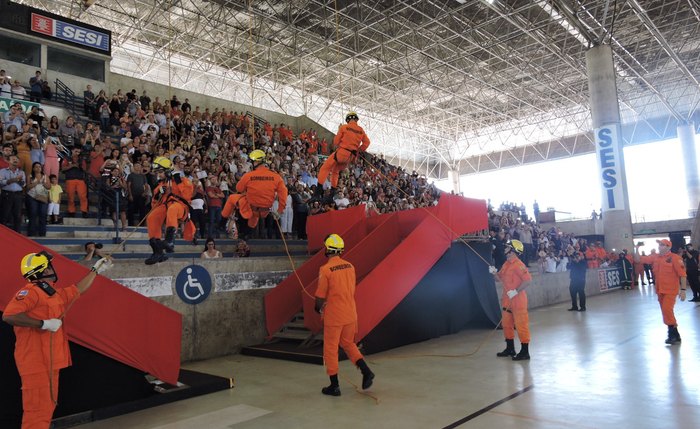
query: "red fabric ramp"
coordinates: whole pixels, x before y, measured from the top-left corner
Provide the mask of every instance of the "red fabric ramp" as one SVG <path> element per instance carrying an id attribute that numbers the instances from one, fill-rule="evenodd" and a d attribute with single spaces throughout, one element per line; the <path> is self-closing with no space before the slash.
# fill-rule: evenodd
<path id="1" fill-rule="evenodd" d="M 177 384 L 180 367 L 182 320 L 180 314 L 105 277 L 99 275 L 90 289 L 69 309 L 64 321 L 69 340 L 122 363 L 151 374 L 168 383 Z M 47 250 L 54 255 L 53 264 L 59 276 L 57 287 L 64 287 L 77 282 L 87 274 L 89 269 L 5 227 L 0 225 L 0 268 L 4 274 L 0 287 L 0 308 L 4 309 L 8 302 L 26 282 L 21 276 L 19 268 L 22 257 L 28 253 Z"/>
<path id="2" fill-rule="evenodd" d="M 361 220 L 343 232 L 336 230 L 319 230 L 318 234 L 340 233 L 346 244 L 345 257 L 357 268 L 357 285 L 356 298 L 360 328 L 355 341 L 359 341 L 365 336 L 414 288 L 446 251 L 453 240 L 465 233 L 478 231 L 487 227 L 487 209 L 484 201 L 443 194 L 438 206 L 427 209 L 419 209 L 382 215 Z M 321 329 L 321 321 L 313 309 L 313 299 L 301 291 L 298 280 L 292 275 L 267 295 L 265 300 L 269 334 L 276 332 L 303 306 L 306 326 L 316 333 Z M 327 260 L 322 252 L 318 253 L 298 270 L 308 293 L 314 295 L 319 267 Z M 278 315 L 273 312 L 284 305 L 288 308 L 284 315 Z M 286 286 L 284 294 L 275 291 L 289 281 L 295 287 Z"/>

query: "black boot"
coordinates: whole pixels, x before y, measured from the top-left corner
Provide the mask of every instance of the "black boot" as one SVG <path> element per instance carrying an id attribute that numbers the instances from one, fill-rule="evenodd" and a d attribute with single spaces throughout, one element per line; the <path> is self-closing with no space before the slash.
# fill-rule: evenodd
<path id="1" fill-rule="evenodd" d="M 498 352 L 497 355 L 499 357 L 512 357 L 516 355 L 516 354 L 514 346 L 514 340 L 512 339 L 506 339 L 506 347 L 502 352 Z"/>
<path id="2" fill-rule="evenodd" d="M 521 350 L 517 355 L 512 358 L 515 361 L 526 360 L 530 360 L 529 349 L 529 344 L 527 343 L 522 343 L 521 346 Z"/>
<path id="3" fill-rule="evenodd" d="M 375 376 L 366 363 L 363 359 L 359 359 L 356 363 L 357 367 L 360 369 L 363 376 L 362 381 L 362 389 L 365 390 L 369 388 L 373 384 L 373 380 Z"/>
<path id="4" fill-rule="evenodd" d="M 681 342 L 681 339 L 676 326 L 673 326 L 669 325 L 668 328 L 668 337 L 665 341 L 665 343 L 671 345 L 676 344 Z"/>
<path id="5" fill-rule="evenodd" d="M 153 250 L 153 254 L 145 260 L 145 265 L 151 265 L 162 262 L 169 258 L 163 254 L 162 241 L 156 238 L 149 239 L 149 244 Z"/>
<path id="6" fill-rule="evenodd" d="M 341 392 L 339 388 L 338 378 L 337 374 L 335 375 L 329 376 L 330 380 L 330 385 L 326 387 L 322 388 L 322 392 L 324 395 L 335 396 L 340 396 Z"/>
<path id="7" fill-rule="evenodd" d="M 165 241 L 163 245 L 164 250 L 168 253 L 173 253 L 174 251 L 174 240 L 176 229 L 175 227 L 168 227 L 166 228 L 165 237 Z"/>

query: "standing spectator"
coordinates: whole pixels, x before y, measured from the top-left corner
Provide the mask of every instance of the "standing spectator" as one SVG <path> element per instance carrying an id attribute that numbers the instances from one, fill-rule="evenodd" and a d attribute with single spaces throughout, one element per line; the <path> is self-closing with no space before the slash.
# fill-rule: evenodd
<path id="1" fill-rule="evenodd" d="M 75 193 L 78 197 L 83 218 L 88 218 L 88 212 L 87 186 L 85 180 L 85 174 L 87 169 L 85 160 L 81 156 L 81 149 L 78 147 L 73 147 L 71 157 L 63 159 L 61 171 L 63 172 L 65 177 L 68 200 L 68 207 L 67 212 L 69 217 L 74 217 L 76 212 L 75 203 Z"/>
<path id="2" fill-rule="evenodd" d="M 363 356 L 353 340 L 357 330 L 357 314 L 355 300 L 356 276 L 354 265 L 341 258 L 344 248 L 344 242 L 338 234 L 331 234 L 324 241 L 328 261 L 319 270 L 318 286 L 315 296 L 315 311 L 323 315 L 324 339 L 323 355 L 327 374 L 330 379 L 330 385 L 321 389 L 323 394 L 333 396 L 340 396 L 338 376 L 338 346 L 342 347 L 349 359 L 362 371 L 362 390 L 368 389 L 372 384 L 375 376 L 366 363 Z"/>
<path id="3" fill-rule="evenodd" d="M 280 221 L 280 225 L 284 238 L 291 238 L 293 230 L 294 220 L 294 211 L 295 207 L 293 195 L 299 193 L 299 187 L 297 190 L 291 189 L 288 193 L 284 212 L 282 213 Z"/>
<path id="4" fill-rule="evenodd" d="M 52 98 L 52 91 L 48 81 L 42 81 L 41 87 L 42 89 L 41 93 L 43 98 L 47 100 L 51 100 Z"/>
<path id="5" fill-rule="evenodd" d="M 213 238 L 209 237 L 206 241 L 204 250 L 199 258 L 204 259 L 219 259 L 223 257 L 221 252 L 216 249 L 216 244 Z"/>
<path id="6" fill-rule="evenodd" d="M 208 232 L 207 230 L 208 237 L 212 237 L 216 236 L 218 239 L 219 233 L 218 224 L 221 217 L 221 212 L 223 205 L 224 194 L 219 187 L 218 177 L 212 175 L 210 178 L 210 183 L 206 190 L 208 205 L 209 219 Z"/>
<path id="7" fill-rule="evenodd" d="M 36 236 L 41 237 L 46 237 L 46 228 L 48 207 L 50 183 L 47 176 L 43 172 L 41 163 L 36 162 L 32 164 L 32 170 L 31 175 L 27 183 L 26 201 L 28 209 L 27 215 L 29 219 L 28 230 L 28 236 L 32 237 Z"/>
<path id="8" fill-rule="evenodd" d="M 42 94 L 43 84 L 42 75 L 41 71 L 36 70 L 34 77 L 30 78 L 29 82 L 30 86 L 30 101 L 40 103 Z"/>
<path id="9" fill-rule="evenodd" d="M 632 284 L 633 266 L 627 257 L 625 253 L 620 253 L 616 264 L 619 270 L 620 279 L 621 283 L 623 289 L 628 290 L 632 289 Z"/>
<path id="10" fill-rule="evenodd" d="M 61 195 L 63 191 L 62 187 L 58 183 L 58 178 L 54 173 L 49 176 L 51 186 L 49 190 L 49 201 L 47 213 L 51 218 L 51 224 L 57 224 L 62 223 L 60 219 L 60 203 Z"/>
<path id="11" fill-rule="evenodd" d="M 194 193 L 190 204 L 191 208 L 190 216 L 192 221 L 198 230 L 197 236 L 200 238 L 205 238 L 206 228 L 205 211 L 206 207 L 205 202 L 205 192 L 201 180 L 193 180 L 192 182 L 194 186 Z"/>
<path id="12" fill-rule="evenodd" d="M 534 220 L 537 224 L 539 222 L 539 218 L 540 210 L 539 205 L 535 199 L 533 205 Z"/>
<path id="13" fill-rule="evenodd" d="M 10 77 L 5 75 L 5 70 L 0 70 L 0 97 L 8 98 L 12 98 L 12 86 Z"/>
<path id="14" fill-rule="evenodd" d="M 133 226 L 139 223 L 146 215 L 146 189 L 148 185 L 146 176 L 142 172 L 142 165 L 138 162 L 133 165 L 133 171 L 126 177 L 127 185 L 129 205 L 128 215 L 129 225 Z M 133 217 L 137 215 L 136 219 Z"/>
<path id="15" fill-rule="evenodd" d="M 502 325 L 507 348 L 497 354 L 498 357 L 510 357 L 514 360 L 530 360 L 529 349 L 530 336 L 529 325 L 528 302 L 525 290 L 531 283 L 532 278 L 527 268 L 517 256 L 525 250 L 522 243 L 517 240 L 510 240 L 506 246 L 506 261 L 499 271 L 493 266 L 488 269 L 494 274 L 496 279 L 503 283 L 502 308 Z M 516 356 L 514 345 L 514 339 L 516 330 L 521 343 L 521 350 Z"/>
<path id="16" fill-rule="evenodd" d="M 118 226 L 118 220 L 121 219 L 121 230 L 126 231 L 127 220 L 128 202 L 126 195 L 128 187 L 125 179 L 119 166 L 115 166 L 110 171 L 110 176 L 103 176 L 103 185 L 102 190 L 104 193 L 103 200 L 107 202 L 115 228 Z"/>
<path id="17" fill-rule="evenodd" d="M 141 97 L 139 99 L 141 106 L 141 108 L 145 111 L 146 111 L 150 110 L 151 100 L 149 96 L 148 97 L 147 92 L 148 91 L 144 90 Z"/>
<path id="18" fill-rule="evenodd" d="M 85 116 L 89 119 L 93 119 L 95 115 L 96 105 L 96 99 L 95 95 L 92 90 L 92 86 L 88 84 L 84 93 L 84 112 Z"/>
<path id="19" fill-rule="evenodd" d="M 687 244 L 682 254 L 686 269 L 687 281 L 693 293 L 693 298 L 688 301 L 692 302 L 696 302 L 700 301 L 700 283 L 698 267 L 699 259 L 699 255 L 698 251 L 694 249 L 692 244 Z"/>
<path id="20" fill-rule="evenodd" d="M 586 311 L 586 301 L 585 288 L 587 264 L 585 257 L 582 253 L 577 251 L 572 256 L 568 266 L 570 270 L 570 291 L 572 306 L 567 311 Z"/>
<path id="21" fill-rule="evenodd" d="M 307 236 L 306 229 L 307 219 L 309 215 L 309 208 L 308 203 L 311 197 L 304 187 L 301 184 L 297 183 L 296 187 L 296 191 L 292 197 L 293 209 L 293 231 L 295 232 L 298 239 L 306 240 Z"/>
<path id="22" fill-rule="evenodd" d="M 21 233 L 22 217 L 22 206 L 24 201 L 23 190 L 26 183 L 26 176 L 23 170 L 19 168 L 19 158 L 14 154 L 9 156 L 9 167 L 0 170 L 0 186 L 2 190 L 0 197 L 2 212 L 2 223 L 11 228 L 18 233 Z"/>

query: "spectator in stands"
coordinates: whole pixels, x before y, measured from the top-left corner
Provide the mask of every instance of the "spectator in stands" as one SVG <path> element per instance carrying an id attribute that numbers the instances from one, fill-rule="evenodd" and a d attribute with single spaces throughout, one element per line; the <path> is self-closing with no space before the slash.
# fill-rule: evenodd
<path id="1" fill-rule="evenodd" d="M 11 98 L 15 99 L 16 100 L 25 100 L 26 98 L 26 91 L 22 85 L 21 84 L 19 80 L 14 80 L 13 84 L 11 88 Z"/>
<path id="2" fill-rule="evenodd" d="M 13 97 L 12 96 L 11 92 L 12 88 L 10 76 L 7 76 L 5 70 L 0 70 L 0 97 L 9 98 Z"/>
<path id="3" fill-rule="evenodd" d="M 36 125 L 37 132 L 37 136 L 41 134 L 43 128 L 43 122 L 45 119 L 45 113 L 43 109 L 37 106 L 32 106 L 29 113 L 28 120 L 32 119 Z"/>
<path id="4" fill-rule="evenodd" d="M 236 250 L 236 256 L 239 257 L 249 257 L 251 253 L 250 247 L 248 245 L 245 240 L 241 239 L 240 239 L 237 245 Z"/>
<path id="5" fill-rule="evenodd" d="M 2 209 L 2 223 L 9 227 L 18 233 L 21 233 L 22 217 L 22 208 L 24 201 L 23 191 L 27 181 L 26 176 L 23 170 L 19 168 L 19 157 L 13 154 L 8 157 L 9 167 L 0 170 L 0 187 L 2 191 L 0 195 L 0 206 Z"/>
<path id="6" fill-rule="evenodd" d="M 42 72 L 37 70 L 34 77 L 30 78 L 29 82 L 30 86 L 30 101 L 40 103 L 41 101 L 43 87 Z"/>
<path id="7" fill-rule="evenodd" d="M 41 88 L 41 93 L 43 98 L 47 100 L 51 100 L 52 98 L 52 90 L 50 86 L 48 81 L 42 81 Z"/>
<path id="8" fill-rule="evenodd" d="M 206 189 L 207 199 L 208 203 L 207 204 L 209 216 L 209 221 L 207 233 L 209 237 L 219 237 L 219 222 L 221 218 L 221 213 L 225 196 L 219 187 L 219 182 L 217 176 L 211 176 L 209 179 L 209 184 Z"/>
<path id="9" fill-rule="evenodd" d="M 124 176 L 118 165 L 110 169 L 110 175 L 103 177 L 102 191 L 103 193 L 103 200 L 106 201 L 113 221 L 116 229 L 118 225 L 118 219 L 121 219 L 121 230 L 126 232 L 128 204 L 127 193 L 128 187 Z"/>
<path id="10" fill-rule="evenodd" d="M 50 224 L 58 224 L 63 222 L 60 218 L 60 201 L 63 190 L 59 184 L 57 175 L 51 174 L 49 177 L 51 186 L 49 190 L 49 200 L 47 213 L 51 218 Z"/>
<path id="11" fill-rule="evenodd" d="M 84 101 L 84 112 L 85 116 L 89 119 L 94 119 L 96 112 L 95 113 L 96 107 L 96 99 L 95 95 L 92 90 L 92 86 L 88 84 L 85 91 L 83 92 L 84 98 L 83 103 Z"/>
<path id="12" fill-rule="evenodd" d="M 151 101 L 151 100 L 149 96 L 148 97 L 147 92 L 148 91 L 144 90 L 141 97 L 139 99 L 142 110 L 143 109 L 146 111 L 150 110 L 151 106 L 150 107 Z"/>
<path id="13" fill-rule="evenodd" d="M 4 115 L 4 123 L 6 127 L 15 126 L 16 131 L 21 131 L 23 126 L 26 122 L 26 118 L 21 106 L 20 103 L 14 103 L 10 108 Z"/>
<path id="14" fill-rule="evenodd" d="M 79 135 L 78 130 L 75 125 L 75 120 L 73 116 L 68 116 L 63 124 L 60 125 L 58 134 L 62 138 L 65 145 L 67 146 L 71 146 L 75 144 L 79 141 Z"/>
<path id="15" fill-rule="evenodd" d="M 129 204 L 128 205 L 128 215 L 129 225 L 135 225 L 141 221 L 146 215 L 146 198 L 148 185 L 146 176 L 142 172 L 142 164 L 137 162 L 138 163 L 133 164 L 133 171 L 126 177 Z M 138 222 L 134 218 L 135 215 Z"/>
<path id="16" fill-rule="evenodd" d="M 103 244 L 101 243 L 97 243 L 93 241 L 89 241 L 84 244 L 85 255 L 82 260 L 85 261 L 91 261 L 94 259 L 100 259 L 104 257 L 103 252 L 102 254 Z"/>
<path id="17" fill-rule="evenodd" d="M 206 241 L 204 250 L 199 258 L 204 259 L 219 259 L 223 257 L 221 252 L 216 249 L 216 244 L 213 238 L 209 237 Z"/>
<path id="18" fill-rule="evenodd" d="M 76 212 L 75 203 L 75 194 L 77 194 L 80 202 L 80 208 L 83 218 L 88 218 L 88 212 L 87 186 L 85 180 L 85 174 L 87 170 L 87 164 L 85 160 L 81 155 L 81 149 L 78 147 L 73 147 L 71 153 L 71 158 L 63 158 L 61 170 L 64 174 L 68 199 L 68 207 L 67 211 L 69 217 L 74 217 Z"/>
<path id="19" fill-rule="evenodd" d="M 45 152 L 41 147 L 38 138 L 32 135 L 29 140 L 30 148 L 30 158 L 32 164 L 38 163 L 43 167 L 45 163 Z"/>
<path id="20" fill-rule="evenodd" d="M 58 134 L 60 126 L 58 117 L 54 115 L 55 116 L 52 116 L 47 127 L 48 132 L 50 136 L 58 136 Z"/>
<path id="21" fill-rule="evenodd" d="M 14 147 L 12 143 L 6 142 L 8 143 L 3 143 L 2 150 L 2 155 L 0 158 L 0 169 L 8 168 L 10 165 L 9 161 L 14 152 Z"/>
<path id="22" fill-rule="evenodd" d="M 28 229 L 28 236 L 33 237 L 37 236 L 42 237 L 46 237 L 46 229 L 50 184 L 48 177 L 43 172 L 42 166 L 39 162 L 32 163 L 32 170 L 31 175 L 27 182 L 26 204 L 28 209 L 27 215 L 29 220 Z"/>

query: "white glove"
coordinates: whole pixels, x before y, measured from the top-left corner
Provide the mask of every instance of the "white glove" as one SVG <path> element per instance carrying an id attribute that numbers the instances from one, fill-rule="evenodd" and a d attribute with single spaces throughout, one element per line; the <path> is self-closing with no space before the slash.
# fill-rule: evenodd
<path id="1" fill-rule="evenodd" d="M 494 274 L 496 274 L 498 271 L 496 267 L 494 266 L 489 266 L 489 273 Z"/>
<path id="2" fill-rule="evenodd" d="M 93 265 L 92 270 L 93 270 L 99 274 L 100 274 L 113 267 L 113 263 L 111 259 L 106 257 L 104 257 L 100 259 Z"/>
<path id="3" fill-rule="evenodd" d="M 62 325 L 62 321 L 59 319 L 50 319 L 46 320 L 43 320 L 43 323 L 41 329 L 46 330 L 53 332 L 56 332 Z"/>
<path id="4" fill-rule="evenodd" d="M 514 289 L 512 290 L 510 290 L 506 293 L 509 299 L 511 299 L 515 297 L 518 293 L 518 291 Z"/>
<path id="5" fill-rule="evenodd" d="M 274 219 L 274 220 L 278 221 L 280 219 L 281 215 L 276 211 L 271 211 L 270 213 Z"/>
<path id="6" fill-rule="evenodd" d="M 681 301 L 685 301 L 686 299 L 686 291 L 683 289 L 681 289 L 679 295 Z"/>

